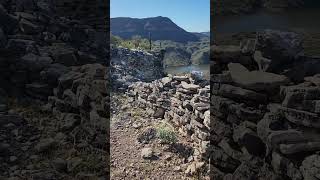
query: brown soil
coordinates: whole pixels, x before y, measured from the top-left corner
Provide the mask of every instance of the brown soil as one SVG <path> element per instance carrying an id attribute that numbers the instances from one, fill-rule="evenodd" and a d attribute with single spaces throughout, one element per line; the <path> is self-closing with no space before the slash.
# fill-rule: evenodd
<path id="1" fill-rule="evenodd" d="M 190 144 L 187 138 L 179 136 L 177 132 L 177 141 L 174 145 L 165 144 L 161 144 L 159 139 L 155 138 L 147 144 L 138 143 L 137 137 L 145 130 L 149 128 L 154 128 L 164 120 L 159 120 L 148 117 L 147 113 L 144 109 L 136 108 L 126 105 L 126 109 L 122 108 L 115 109 L 111 122 L 110 142 L 111 146 L 111 179 L 146 179 L 173 180 L 177 179 L 181 180 L 188 179 L 204 179 L 200 176 L 196 177 L 187 177 L 185 170 L 190 163 L 187 162 L 188 157 L 191 153 L 192 149 Z M 151 159 L 143 159 L 141 156 L 141 150 L 147 147 L 153 147 L 155 157 Z M 121 107 L 121 105 L 127 104 L 125 98 L 117 96 L 112 96 L 112 99 L 119 99 L 117 107 Z"/>

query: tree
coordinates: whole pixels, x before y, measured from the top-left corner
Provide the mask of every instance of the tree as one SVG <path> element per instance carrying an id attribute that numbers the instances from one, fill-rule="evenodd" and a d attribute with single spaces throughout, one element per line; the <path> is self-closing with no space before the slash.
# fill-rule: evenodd
<path id="1" fill-rule="evenodd" d="M 131 38 L 133 42 L 135 48 L 137 49 L 139 47 L 142 40 L 142 37 L 138 35 L 136 35 Z"/>

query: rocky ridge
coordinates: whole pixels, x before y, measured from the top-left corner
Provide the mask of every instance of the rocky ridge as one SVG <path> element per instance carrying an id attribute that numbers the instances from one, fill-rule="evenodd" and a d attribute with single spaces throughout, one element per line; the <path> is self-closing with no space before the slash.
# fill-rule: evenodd
<path id="1" fill-rule="evenodd" d="M 318 81 L 319 71 L 314 70 L 319 66 L 313 57 L 307 57 L 303 54 L 302 39 L 295 33 L 272 30 L 266 30 L 258 34 L 257 39 L 245 39 L 240 46 L 212 46 L 211 82 L 213 86 L 211 90 L 211 125 L 213 134 L 211 136 L 212 151 L 210 155 L 211 165 L 211 177 L 217 179 L 316 179 L 317 169 L 314 165 L 318 160 L 319 149 L 317 145 L 319 141 L 318 126 L 320 119 L 317 106 L 319 86 Z M 308 66 L 311 62 L 314 67 Z"/>

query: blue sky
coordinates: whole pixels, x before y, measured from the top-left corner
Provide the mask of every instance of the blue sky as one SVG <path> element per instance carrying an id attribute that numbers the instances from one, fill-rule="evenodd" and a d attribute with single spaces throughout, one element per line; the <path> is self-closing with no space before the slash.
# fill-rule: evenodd
<path id="1" fill-rule="evenodd" d="M 168 17 L 179 26 L 187 31 L 192 32 L 203 32 L 210 31 L 210 0 L 111 0 L 111 7 L 110 5 L 111 13 L 110 12 L 111 18 L 116 17 L 127 17 L 140 18 L 161 16 Z"/>

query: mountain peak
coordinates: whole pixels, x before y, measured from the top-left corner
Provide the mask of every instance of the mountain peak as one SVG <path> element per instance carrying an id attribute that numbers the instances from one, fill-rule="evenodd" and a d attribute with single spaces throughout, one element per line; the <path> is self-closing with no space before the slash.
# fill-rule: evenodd
<path id="1" fill-rule="evenodd" d="M 112 34 L 119 36 L 125 39 L 130 39 L 133 35 L 138 35 L 144 38 L 148 38 L 150 32 L 152 36 L 152 40 L 170 40 L 178 42 L 185 43 L 189 41 L 197 41 L 200 39 L 192 33 L 186 31 L 174 23 L 170 18 L 161 16 L 156 17 L 138 18 L 111 18 L 111 30 Z"/>

